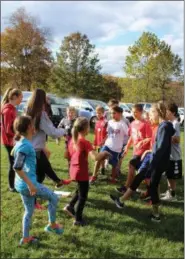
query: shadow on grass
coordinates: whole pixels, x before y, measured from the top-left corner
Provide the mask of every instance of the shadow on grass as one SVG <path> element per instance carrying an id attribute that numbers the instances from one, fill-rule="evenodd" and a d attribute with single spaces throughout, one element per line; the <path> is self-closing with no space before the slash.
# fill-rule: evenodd
<path id="1" fill-rule="evenodd" d="M 167 217 L 163 215 L 161 217 L 162 222 L 159 224 L 151 222 L 149 217 L 150 211 L 150 207 L 145 209 L 136 208 L 130 207 L 132 206 L 127 206 L 123 209 L 116 209 L 115 204 L 102 200 L 97 200 L 89 199 L 88 206 L 95 208 L 101 208 L 107 211 L 108 210 L 113 213 L 117 213 L 123 216 L 126 215 L 136 220 L 138 222 L 126 222 L 126 225 L 120 226 L 115 220 L 111 219 L 101 224 L 99 218 L 95 218 L 93 217 L 89 218 L 93 225 L 103 230 L 108 230 L 120 232 L 124 234 L 128 231 L 127 235 L 128 234 L 132 233 L 133 229 L 136 229 L 141 232 L 144 230 L 149 235 L 153 235 L 160 238 L 165 238 L 170 241 L 175 242 L 183 242 L 184 238 L 183 226 L 184 224 L 184 217 L 182 216 L 171 214 L 168 213 Z M 180 229 L 178 231 L 174 231 L 174 228 L 169 226 L 170 221 L 173 225 L 177 222 Z"/>

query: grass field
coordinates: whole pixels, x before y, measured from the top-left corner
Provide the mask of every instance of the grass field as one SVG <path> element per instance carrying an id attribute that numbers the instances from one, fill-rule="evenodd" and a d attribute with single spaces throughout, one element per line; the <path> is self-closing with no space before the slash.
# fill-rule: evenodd
<path id="1" fill-rule="evenodd" d="M 57 215 L 58 222 L 64 225 L 65 233 L 61 236 L 49 235 L 42 230 L 47 223 L 47 211 L 35 211 L 33 218 L 31 234 L 40 237 L 40 244 L 36 247 L 24 247 L 19 248 L 18 244 L 21 237 L 21 224 L 23 212 L 23 206 L 19 194 L 11 193 L 8 190 L 7 177 L 7 160 L 5 151 L 2 148 L 1 157 L 1 258 L 139 258 L 184 258 L 184 179 L 180 180 L 177 185 L 178 202 L 168 203 L 163 203 L 161 207 L 161 216 L 162 222 L 159 224 L 151 222 L 148 218 L 150 211 L 150 206 L 139 200 L 136 194 L 132 200 L 126 203 L 126 207 L 122 210 L 117 209 L 109 197 L 110 192 L 114 192 L 114 185 L 107 184 L 105 177 L 101 177 L 97 184 L 91 187 L 87 204 L 84 214 L 89 225 L 83 228 L 73 227 L 72 223 L 72 219 L 67 217 L 63 212 L 63 208 L 70 198 L 62 198 L 59 203 Z M 63 156 L 63 151 L 64 145 L 57 146 L 54 141 L 49 140 L 48 147 L 52 153 L 51 162 L 58 175 L 62 178 L 67 178 L 67 163 Z M 123 175 L 121 181 L 126 178 L 128 161 L 131 156 L 131 151 L 123 163 L 122 170 Z M 75 191 L 75 184 L 74 183 L 63 188 L 63 190 Z M 50 180 L 46 179 L 45 184 L 54 190 L 54 185 Z M 166 180 L 162 181 L 162 190 L 166 189 Z M 184 138 L 182 132 L 181 142 L 183 151 Z M 90 162 L 91 173 L 93 166 L 93 162 Z M 91 140 L 92 135 L 88 136 Z"/>

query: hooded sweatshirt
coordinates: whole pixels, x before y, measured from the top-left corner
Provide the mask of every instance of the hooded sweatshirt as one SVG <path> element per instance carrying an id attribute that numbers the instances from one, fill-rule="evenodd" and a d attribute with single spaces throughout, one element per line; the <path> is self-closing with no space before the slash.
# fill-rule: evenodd
<path id="1" fill-rule="evenodd" d="M 17 115 L 16 108 L 12 104 L 8 103 L 3 106 L 1 110 L 1 143 L 8 146 L 13 146 L 14 144 L 14 137 L 13 124 L 15 119 Z"/>
<path id="2" fill-rule="evenodd" d="M 161 123 L 158 128 L 155 141 L 152 152 L 152 155 L 149 168 L 148 171 L 152 172 L 152 171 L 156 170 L 162 172 L 166 171 L 168 167 L 170 159 L 172 136 L 174 135 L 175 131 L 171 122 L 165 121 Z"/>

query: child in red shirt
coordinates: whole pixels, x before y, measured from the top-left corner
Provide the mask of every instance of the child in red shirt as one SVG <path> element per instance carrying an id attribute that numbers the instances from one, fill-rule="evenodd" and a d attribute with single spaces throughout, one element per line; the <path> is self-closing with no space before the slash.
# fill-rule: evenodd
<path id="1" fill-rule="evenodd" d="M 107 136 L 107 125 L 108 121 L 107 120 L 104 116 L 104 112 L 105 112 L 104 108 L 100 106 L 97 106 L 96 108 L 96 112 L 97 120 L 95 126 L 95 130 L 94 145 L 95 151 L 97 147 L 99 152 L 102 146 L 103 146 Z M 105 171 L 105 164 L 103 160 L 101 167 L 102 165 L 101 172 L 103 175 Z M 95 166 L 94 171 L 97 171 L 97 163 L 95 163 Z M 96 176 L 96 173 L 95 174 Z"/>
<path id="2" fill-rule="evenodd" d="M 129 170 L 127 178 L 125 185 L 116 189 L 120 192 L 125 192 L 132 182 L 135 176 L 135 170 L 139 168 L 141 164 L 141 157 L 142 155 L 145 151 L 150 149 L 150 143 L 152 135 L 152 131 L 149 122 L 148 122 L 142 118 L 143 112 L 143 108 L 141 104 L 135 104 L 132 109 L 133 115 L 135 120 L 131 123 L 129 130 L 129 135 L 130 137 L 126 146 L 124 154 L 125 156 L 128 152 L 129 148 L 133 145 L 133 158 L 130 160 L 129 165 Z"/>
<path id="3" fill-rule="evenodd" d="M 88 159 L 88 154 L 90 154 L 91 158 L 97 161 L 102 161 L 111 155 L 107 151 L 101 152 L 98 155 L 93 149 L 93 147 L 90 142 L 85 139 L 85 138 L 89 131 L 89 123 L 87 119 L 79 116 L 75 122 L 72 131 L 72 139 L 69 144 L 70 169 L 70 176 L 72 180 L 77 182 L 78 186 L 76 191 L 69 204 L 65 206 L 64 211 L 68 213 L 71 216 L 75 218 L 74 225 L 81 226 L 86 225 L 82 217 L 84 207 L 87 199 L 89 187 Z M 76 211 L 74 208 L 77 202 Z"/>

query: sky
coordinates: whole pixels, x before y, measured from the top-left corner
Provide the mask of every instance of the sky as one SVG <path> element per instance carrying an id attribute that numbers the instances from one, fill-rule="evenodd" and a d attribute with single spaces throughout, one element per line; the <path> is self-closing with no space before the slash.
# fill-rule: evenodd
<path id="1" fill-rule="evenodd" d="M 53 41 L 49 44 L 54 54 L 58 51 L 64 37 L 74 32 L 78 31 L 88 36 L 92 44 L 95 44 L 97 53 L 99 54 L 100 62 L 102 66 L 102 73 L 106 73 L 115 76 L 124 76 L 123 65 L 124 67 L 125 58 L 128 53 L 128 47 L 138 40 L 144 31 L 154 32 L 161 40 L 164 40 L 171 45 L 173 53 L 180 55 L 183 60 L 184 56 L 184 40 L 183 15 L 184 5 L 183 1 L 1 1 L 1 32 L 7 27 L 7 17 L 19 7 L 25 7 L 26 11 L 39 18 L 40 24 L 51 29 Z"/>

